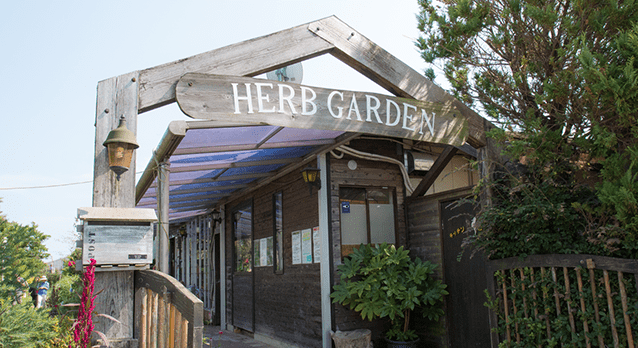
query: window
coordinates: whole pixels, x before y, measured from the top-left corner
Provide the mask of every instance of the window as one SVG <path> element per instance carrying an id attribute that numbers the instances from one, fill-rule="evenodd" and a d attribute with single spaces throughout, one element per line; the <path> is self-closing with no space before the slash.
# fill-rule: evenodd
<path id="1" fill-rule="evenodd" d="M 247 204 L 238 208 L 234 211 L 232 216 L 233 220 L 233 231 L 234 253 L 235 264 L 234 269 L 235 272 L 252 272 L 252 208 L 251 204 Z"/>
<path id="2" fill-rule="evenodd" d="M 387 188 L 371 188 L 349 187 L 341 187 L 339 192 L 340 198 L 341 234 L 342 256 L 350 254 L 354 248 L 361 244 L 379 244 L 384 242 L 393 244 L 396 242 L 395 229 L 395 214 L 394 193 L 393 189 Z"/>
<path id="3" fill-rule="evenodd" d="M 283 274 L 284 264 L 283 239 L 283 209 L 282 192 L 278 192 L 273 195 L 273 220 L 274 260 L 274 272 L 277 274 Z"/>

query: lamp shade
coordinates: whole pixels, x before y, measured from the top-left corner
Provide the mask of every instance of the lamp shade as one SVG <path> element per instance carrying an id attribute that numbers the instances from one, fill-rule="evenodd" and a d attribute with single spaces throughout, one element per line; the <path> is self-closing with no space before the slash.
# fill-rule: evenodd
<path id="1" fill-rule="evenodd" d="M 133 151 L 139 147 L 136 141 L 135 134 L 127 128 L 125 117 L 121 116 L 118 127 L 110 132 L 103 144 L 108 149 L 109 167 L 116 173 L 118 177 L 129 169 L 132 157 Z"/>
<path id="2" fill-rule="evenodd" d="M 304 182 L 308 183 L 312 183 L 316 182 L 318 174 L 320 170 L 321 169 L 311 167 L 307 167 L 301 171 L 303 178 Z"/>

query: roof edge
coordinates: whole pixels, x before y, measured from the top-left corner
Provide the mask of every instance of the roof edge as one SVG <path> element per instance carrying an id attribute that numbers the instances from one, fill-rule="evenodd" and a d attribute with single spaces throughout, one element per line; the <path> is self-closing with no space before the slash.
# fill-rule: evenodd
<path id="1" fill-rule="evenodd" d="M 156 178 L 157 174 L 157 165 L 169 158 L 181 142 L 189 128 L 187 121 L 179 120 L 177 121 L 172 121 L 169 125 L 157 148 L 153 152 L 153 154 L 139 180 L 136 186 L 135 203 L 137 204 Z"/>

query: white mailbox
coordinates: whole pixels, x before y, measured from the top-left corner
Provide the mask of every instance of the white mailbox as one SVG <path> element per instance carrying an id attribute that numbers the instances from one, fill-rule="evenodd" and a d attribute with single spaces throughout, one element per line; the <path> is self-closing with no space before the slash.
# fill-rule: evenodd
<path id="1" fill-rule="evenodd" d="M 82 258 L 83 265 L 88 265 L 91 259 L 95 259 L 98 266 L 116 266 L 120 267 L 133 266 L 145 266 L 153 262 L 153 226 L 157 219 L 154 209 L 88 207 L 90 208 L 78 208 L 78 217 L 82 222 L 83 229 Z"/>

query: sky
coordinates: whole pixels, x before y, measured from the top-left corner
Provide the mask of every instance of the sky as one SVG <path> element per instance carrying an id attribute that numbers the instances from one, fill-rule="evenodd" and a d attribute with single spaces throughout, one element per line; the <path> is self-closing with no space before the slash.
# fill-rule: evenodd
<path id="1" fill-rule="evenodd" d="M 141 70 L 325 18 L 334 15 L 420 73 L 427 67 L 413 43 L 418 36 L 416 15 L 419 11 L 417 0 L 296 0 L 120 1 L 49 1 L 7 1 L 0 16 L 0 118 L 0 212 L 9 220 L 25 225 L 36 224 L 39 231 L 50 236 L 45 242 L 51 256 L 47 261 L 70 255 L 78 238 L 74 226 L 78 208 L 91 206 L 95 133 L 96 86 L 99 81 L 134 71 Z M 337 89 L 388 93 L 332 56 L 323 56 L 303 63 L 303 85 Z M 173 104 L 139 115 L 138 123 L 137 173 L 143 171 L 170 122 L 189 119 Z"/>

